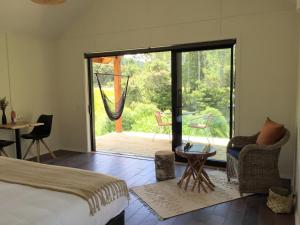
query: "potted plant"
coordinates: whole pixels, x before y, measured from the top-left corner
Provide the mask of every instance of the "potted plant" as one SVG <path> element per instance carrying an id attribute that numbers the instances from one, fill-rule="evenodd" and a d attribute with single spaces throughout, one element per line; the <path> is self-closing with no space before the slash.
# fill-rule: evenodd
<path id="1" fill-rule="evenodd" d="M 7 119 L 5 114 L 5 110 L 9 103 L 8 102 L 6 99 L 6 97 L 5 97 L 1 99 L 0 100 L 0 108 L 2 111 L 2 123 L 3 125 L 7 124 Z"/>

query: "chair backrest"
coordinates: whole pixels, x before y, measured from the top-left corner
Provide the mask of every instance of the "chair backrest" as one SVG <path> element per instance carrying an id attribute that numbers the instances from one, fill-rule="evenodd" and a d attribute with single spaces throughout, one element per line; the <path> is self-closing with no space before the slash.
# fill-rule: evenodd
<path id="1" fill-rule="evenodd" d="M 161 112 L 157 111 L 156 113 L 155 111 L 156 122 L 157 120 L 158 125 L 162 125 L 163 124 L 161 116 Z"/>
<path id="2" fill-rule="evenodd" d="M 290 137 L 290 133 L 288 129 L 284 128 L 284 134 L 281 139 L 276 142 L 275 144 L 271 145 L 273 149 L 274 148 L 280 148 L 285 144 L 287 143 Z"/>
<path id="3" fill-rule="evenodd" d="M 208 126 L 212 125 L 213 121 L 214 117 L 213 119 L 213 114 L 209 113 L 209 114 L 203 116 L 203 119 L 205 119 L 205 123 L 207 127 Z"/>
<path id="4" fill-rule="evenodd" d="M 42 135 L 46 137 L 48 137 L 49 136 L 51 132 L 52 126 L 53 115 L 40 115 L 40 116 L 37 121 L 38 123 L 42 123 L 45 125 L 40 126 L 36 126 L 31 132 L 31 134 L 36 135 Z"/>
<path id="5" fill-rule="evenodd" d="M 206 114 L 196 118 L 192 120 L 191 121 L 191 125 L 203 125 L 205 128 L 210 126 L 213 122 L 213 114 L 209 113 L 210 114 Z M 200 124 L 199 121 L 198 123 L 199 119 L 201 119 Z M 196 122 L 193 122 L 194 121 Z"/>

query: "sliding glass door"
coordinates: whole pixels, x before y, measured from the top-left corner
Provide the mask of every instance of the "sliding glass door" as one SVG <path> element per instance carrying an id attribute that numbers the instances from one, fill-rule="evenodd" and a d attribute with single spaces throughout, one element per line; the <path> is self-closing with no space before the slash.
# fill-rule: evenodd
<path id="1" fill-rule="evenodd" d="M 210 159 L 225 164 L 226 158 L 226 146 L 233 133 L 234 115 L 234 52 L 235 40 L 227 40 L 202 43 L 179 45 L 167 47 L 116 52 L 86 54 L 89 67 L 90 93 L 91 130 L 93 150 L 96 150 L 96 135 L 105 129 L 111 134 L 114 130 L 116 134 L 135 131 L 134 136 L 143 132 L 143 136 L 139 139 L 145 138 L 145 133 L 149 133 L 151 146 L 159 142 L 164 137 L 167 144 L 163 145 L 165 150 L 174 151 L 177 146 L 190 142 L 194 144 L 211 145 L 217 149 L 217 154 Z M 94 84 L 95 78 L 95 73 L 102 73 L 109 69 L 110 73 L 114 73 L 108 62 L 119 58 L 120 74 L 131 75 L 128 90 L 127 102 L 124 111 L 122 129 L 116 130 L 114 123 L 108 121 L 104 113 L 100 114 L 95 109 L 101 109 L 100 98 L 95 101 L 94 88 L 96 91 L 98 86 Z M 165 122 L 169 125 L 156 136 L 157 131 L 160 127 L 159 120 L 155 118 L 158 114 L 166 117 Z M 111 81 L 102 81 L 107 91 L 112 90 L 114 75 Z M 178 161 L 182 160 L 179 156 L 175 156 Z M 99 120 L 108 122 L 100 124 Z"/>
<path id="2" fill-rule="evenodd" d="M 174 126 L 173 131 L 174 133 L 173 148 L 181 144 L 189 143 L 195 145 L 200 145 L 204 146 L 209 145 L 213 147 L 217 150 L 217 154 L 209 159 L 222 163 L 226 161 L 226 147 L 233 132 L 233 111 L 234 107 L 233 103 L 234 95 L 234 44 L 230 46 L 217 46 L 216 48 L 195 50 L 177 51 L 173 53 L 173 75 L 174 79 L 173 86 L 173 100 L 174 116 L 173 120 Z"/>

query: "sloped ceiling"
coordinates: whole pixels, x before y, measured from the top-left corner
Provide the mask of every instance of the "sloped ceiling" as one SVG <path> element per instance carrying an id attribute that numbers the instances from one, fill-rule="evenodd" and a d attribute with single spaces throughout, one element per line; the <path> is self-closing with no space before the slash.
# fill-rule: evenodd
<path id="1" fill-rule="evenodd" d="M 22 32 L 27 34 L 43 36 L 51 38 L 56 38 L 60 37 L 69 26 L 76 21 L 78 17 L 85 13 L 89 7 L 92 7 L 92 4 L 101 0 L 66 0 L 66 4 L 51 6 L 44 6 L 38 5 L 34 3 L 30 0 L 0 0 L 0 31 Z M 296 4 L 296 0 L 286 0 L 292 4 Z"/>
<path id="2" fill-rule="evenodd" d="M 20 32 L 52 38 L 58 38 L 70 24 L 84 13 L 94 0 L 67 0 L 65 4 L 52 6 L 46 6 L 38 5 L 29 0 L 0 0 L 0 31 L 16 32 Z"/>

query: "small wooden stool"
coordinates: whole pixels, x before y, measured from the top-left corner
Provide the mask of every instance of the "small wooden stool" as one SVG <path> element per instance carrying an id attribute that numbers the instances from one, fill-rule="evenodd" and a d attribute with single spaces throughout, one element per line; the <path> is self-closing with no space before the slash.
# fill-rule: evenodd
<path id="1" fill-rule="evenodd" d="M 161 181 L 175 178 L 175 163 L 174 165 L 175 158 L 174 153 L 171 151 L 157 151 L 155 154 L 155 160 L 156 178 L 157 180 Z"/>

